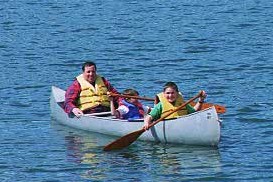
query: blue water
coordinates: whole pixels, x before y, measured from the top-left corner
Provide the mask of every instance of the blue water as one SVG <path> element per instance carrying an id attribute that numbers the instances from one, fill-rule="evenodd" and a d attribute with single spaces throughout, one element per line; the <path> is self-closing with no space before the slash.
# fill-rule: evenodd
<path id="1" fill-rule="evenodd" d="M 10 182 L 17 181 L 273 181 L 273 136 L 272 109 L 273 105 L 272 82 L 273 70 L 272 58 L 273 54 L 273 2 L 268 0 L 224 1 L 173 1 L 152 0 L 128 1 L 119 0 L 113 1 L 74 1 L 54 0 L 42 1 L 26 0 L 6 1 L 0 0 L 0 61 L 1 65 L 0 80 L 0 111 L 1 115 L 0 126 L 0 181 Z M 148 143 L 138 141 L 124 150 L 113 152 L 103 152 L 101 148 L 116 138 L 76 130 L 56 124 L 50 117 L 49 100 L 51 86 L 53 85 L 66 89 L 81 71 L 81 64 L 86 60 L 94 60 L 97 64 L 99 73 L 107 78 L 120 91 L 129 87 L 137 88 L 142 96 L 152 97 L 159 92 L 166 81 L 175 81 L 187 99 L 192 97 L 200 90 L 206 90 L 208 94 L 207 102 L 224 105 L 228 111 L 219 117 L 223 120 L 221 140 L 218 148 L 183 146 Z"/>

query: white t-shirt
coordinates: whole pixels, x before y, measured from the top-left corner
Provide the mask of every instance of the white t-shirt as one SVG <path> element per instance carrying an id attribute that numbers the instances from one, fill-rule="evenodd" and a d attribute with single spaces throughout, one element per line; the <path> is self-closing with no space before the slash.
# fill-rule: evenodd
<path id="1" fill-rule="evenodd" d="M 116 110 L 120 113 L 121 116 L 128 113 L 129 112 L 129 108 L 124 105 L 119 106 Z M 147 106 L 143 106 L 144 114 L 147 114 L 149 110 L 149 107 Z"/>

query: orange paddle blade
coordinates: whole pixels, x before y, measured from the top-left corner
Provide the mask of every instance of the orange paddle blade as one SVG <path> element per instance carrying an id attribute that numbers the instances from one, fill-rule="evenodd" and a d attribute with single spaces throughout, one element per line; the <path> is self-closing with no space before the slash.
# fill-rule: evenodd
<path id="1" fill-rule="evenodd" d="M 226 112 L 226 108 L 223 106 L 215 104 L 207 103 L 203 103 L 201 109 L 202 110 L 206 109 L 210 107 L 214 106 L 217 112 L 217 113 L 222 114 Z M 189 103 L 193 106 L 197 103 L 195 102 L 194 102 Z"/>
<path id="2" fill-rule="evenodd" d="M 106 151 L 115 150 L 124 148 L 128 146 L 132 143 L 145 131 L 144 129 L 140 129 L 140 130 L 135 131 L 124 136 L 118 139 L 104 147 L 104 149 L 102 150 Z"/>

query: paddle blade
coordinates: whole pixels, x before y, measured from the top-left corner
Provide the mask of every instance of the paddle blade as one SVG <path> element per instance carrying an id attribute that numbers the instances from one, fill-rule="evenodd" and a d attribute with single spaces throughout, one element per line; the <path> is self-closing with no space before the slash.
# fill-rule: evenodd
<path id="1" fill-rule="evenodd" d="M 214 106 L 217 112 L 217 113 L 222 114 L 226 112 L 226 108 L 223 106 L 215 104 L 207 103 L 203 103 L 201 109 L 202 110 L 206 109 L 210 107 Z M 189 103 L 193 106 L 197 103 L 195 102 L 194 102 Z"/>
<path id="2" fill-rule="evenodd" d="M 137 140 L 137 138 L 146 130 L 142 129 L 140 130 L 138 130 L 128 134 L 118 139 L 104 147 L 104 149 L 102 150 L 106 151 L 115 150 L 124 148 L 128 146 L 136 140 Z"/>
<path id="3" fill-rule="evenodd" d="M 217 112 L 217 113 L 222 114 L 226 112 L 226 108 L 224 106 L 216 105 L 212 105 L 216 107 L 215 108 Z M 211 106 L 210 105 L 210 107 L 211 107 Z"/>

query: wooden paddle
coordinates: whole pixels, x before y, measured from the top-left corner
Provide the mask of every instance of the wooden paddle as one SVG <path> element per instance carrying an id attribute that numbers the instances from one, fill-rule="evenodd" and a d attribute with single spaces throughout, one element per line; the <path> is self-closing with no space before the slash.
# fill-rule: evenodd
<path id="1" fill-rule="evenodd" d="M 126 147 L 133 143 L 142 133 L 146 131 L 143 127 L 142 129 L 135 131 L 124 136 L 105 146 L 103 150 L 106 151 L 121 149 Z M 186 102 L 184 103 L 180 106 L 168 113 L 163 116 L 159 119 L 149 125 L 148 129 L 160 122 L 164 120 L 167 117 L 177 111 L 180 110 L 188 104 L 193 101 L 199 97 L 200 97 L 201 93 L 200 91 L 200 93 Z"/>
<path id="2" fill-rule="evenodd" d="M 208 108 L 214 106 L 218 114 L 222 114 L 226 112 L 226 108 L 223 106 L 215 104 L 207 103 L 203 103 L 201 107 L 201 110 L 207 109 Z M 190 105 L 195 106 L 196 102 L 191 102 Z"/>
<path id="3" fill-rule="evenodd" d="M 226 108 L 223 106 L 215 104 L 209 103 L 203 103 L 201 109 L 202 110 L 206 109 L 210 107 L 215 106 L 215 108 L 218 114 L 222 114 L 226 112 Z M 156 100 L 151 98 L 145 97 L 133 96 L 129 95 L 119 94 L 114 93 L 110 93 L 111 96 L 116 96 L 126 98 L 133 98 L 143 100 L 149 101 L 153 101 Z M 195 102 L 194 102 L 189 103 L 193 106 L 197 103 Z"/>
<path id="4" fill-rule="evenodd" d="M 111 96 L 116 96 L 126 98 L 131 98 L 143 100 L 150 101 L 154 101 L 155 99 L 144 97 L 134 96 L 130 95 L 118 94 L 114 93 L 110 93 Z"/>

